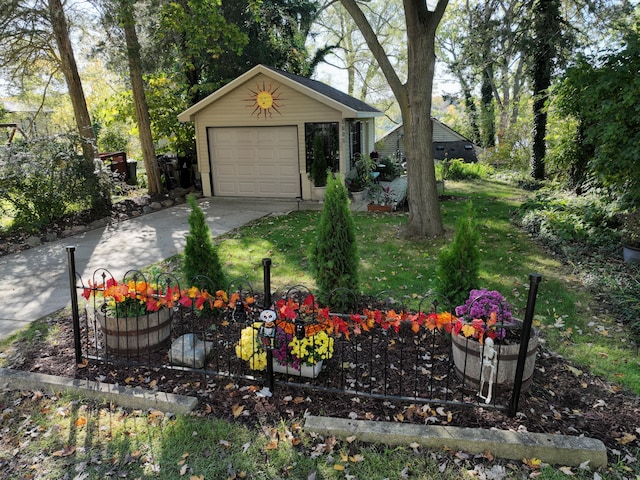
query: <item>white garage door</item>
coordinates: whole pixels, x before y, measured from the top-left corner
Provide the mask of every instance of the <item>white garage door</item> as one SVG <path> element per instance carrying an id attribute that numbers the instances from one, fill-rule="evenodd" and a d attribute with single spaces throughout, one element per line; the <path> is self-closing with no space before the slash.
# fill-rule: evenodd
<path id="1" fill-rule="evenodd" d="M 213 196 L 273 197 L 294 198 L 301 195 L 298 155 L 298 144 L 297 127 L 293 126 L 283 127 L 259 127 L 209 128 L 208 134 L 211 168 L 213 179 Z"/>

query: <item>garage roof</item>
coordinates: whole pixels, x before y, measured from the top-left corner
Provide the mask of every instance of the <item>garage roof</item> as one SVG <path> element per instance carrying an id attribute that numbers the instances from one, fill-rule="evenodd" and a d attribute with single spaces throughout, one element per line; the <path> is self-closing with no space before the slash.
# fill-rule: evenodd
<path id="1" fill-rule="evenodd" d="M 275 79 L 302 93 L 330 106 L 342 112 L 344 118 L 369 118 L 384 115 L 381 111 L 343 92 L 321 82 L 279 70 L 265 65 L 259 64 L 178 115 L 178 119 L 182 122 L 193 121 L 197 113 L 254 76 L 263 74 Z"/>

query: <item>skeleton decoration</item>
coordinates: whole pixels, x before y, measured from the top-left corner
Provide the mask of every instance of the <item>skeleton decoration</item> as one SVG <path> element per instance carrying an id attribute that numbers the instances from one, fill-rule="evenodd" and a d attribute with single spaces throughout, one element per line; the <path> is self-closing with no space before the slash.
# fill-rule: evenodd
<path id="1" fill-rule="evenodd" d="M 497 353 L 494 347 L 494 340 L 486 337 L 484 347 L 481 353 L 482 357 L 480 384 L 478 395 L 480 398 L 484 399 L 486 404 L 491 403 L 493 385 L 495 380 L 495 375 L 497 360 Z M 488 389 L 486 397 L 483 394 L 485 382 L 488 382 Z"/>
<path id="2" fill-rule="evenodd" d="M 274 342 L 276 330 L 276 315 L 275 311 L 271 310 L 263 310 L 260 315 L 259 319 L 263 322 L 259 331 L 259 335 L 262 340 L 263 346 L 268 349 L 272 349 L 274 346 Z"/>

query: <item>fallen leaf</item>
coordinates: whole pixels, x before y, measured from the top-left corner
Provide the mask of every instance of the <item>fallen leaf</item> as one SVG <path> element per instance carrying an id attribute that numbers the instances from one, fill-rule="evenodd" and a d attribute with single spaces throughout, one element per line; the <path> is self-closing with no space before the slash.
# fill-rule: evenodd
<path id="1" fill-rule="evenodd" d="M 278 440 L 276 439 L 272 439 L 266 444 L 265 449 L 268 450 L 274 450 L 278 448 Z"/>
<path id="2" fill-rule="evenodd" d="M 559 468 L 560 471 L 566 475 L 570 476 L 574 476 L 575 475 L 569 466 L 563 466 Z"/>
<path id="3" fill-rule="evenodd" d="M 534 470 L 536 470 L 540 468 L 543 462 L 539 459 L 535 458 L 528 459 L 524 458 L 523 463 L 530 468 Z"/>
<path id="4" fill-rule="evenodd" d="M 357 436 L 353 435 L 355 436 L 350 436 L 345 439 L 348 443 L 353 443 L 357 438 Z"/>
<path id="5" fill-rule="evenodd" d="M 617 438 L 616 441 L 621 444 L 623 445 L 635 441 L 637 437 L 635 435 L 628 433 L 623 433 L 622 437 Z"/>
<path id="6" fill-rule="evenodd" d="M 70 456 L 74 454 L 76 450 L 76 446 L 67 446 L 60 450 L 53 452 L 52 456 L 57 457 L 65 457 Z"/>
<path id="7" fill-rule="evenodd" d="M 356 455 L 349 456 L 349 461 L 353 463 L 361 462 L 364 461 L 364 456 L 360 454 L 354 454 Z"/>
<path id="8" fill-rule="evenodd" d="M 334 466 L 334 470 L 340 471 L 344 471 L 345 469 L 344 465 L 339 464 L 335 464 Z"/>
<path id="9" fill-rule="evenodd" d="M 84 426 L 87 423 L 87 419 L 83 416 L 82 416 L 78 418 L 75 423 L 78 427 Z"/>
<path id="10" fill-rule="evenodd" d="M 244 406 L 238 404 L 234 404 L 236 405 L 233 405 L 232 410 L 234 417 L 236 418 L 240 416 L 244 410 Z"/>
<path id="11" fill-rule="evenodd" d="M 581 376 L 583 375 L 583 371 L 574 367 L 567 365 L 566 368 L 577 377 Z"/>

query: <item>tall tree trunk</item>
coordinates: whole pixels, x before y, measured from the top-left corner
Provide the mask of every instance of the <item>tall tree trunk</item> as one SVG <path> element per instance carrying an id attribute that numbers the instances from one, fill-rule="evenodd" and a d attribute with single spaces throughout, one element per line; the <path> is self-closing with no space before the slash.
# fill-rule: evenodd
<path id="1" fill-rule="evenodd" d="M 546 154 L 546 146 L 545 142 L 547 121 L 547 115 L 545 106 L 548 90 L 551 84 L 552 67 L 557 53 L 556 43 L 559 38 L 560 23 L 559 0 L 536 0 L 534 7 L 534 30 L 535 34 L 532 73 L 534 102 L 533 107 L 533 127 L 532 152 L 530 168 L 530 175 L 535 179 L 541 180 L 545 178 L 545 165 L 544 158 Z"/>
<path id="2" fill-rule="evenodd" d="M 440 0 L 434 12 L 428 11 L 425 0 L 403 0 L 407 30 L 408 56 L 408 76 L 406 85 L 401 82 L 369 23 L 355 0 L 341 0 L 342 4 L 352 17 L 360 30 L 395 96 L 401 108 L 405 136 L 404 138 L 407 162 L 409 216 L 404 231 L 405 236 L 419 238 L 441 236 L 444 232 L 436 186 L 432 141 L 431 100 L 435 60 L 435 35 L 437 27 L 448 4 L 448 0 Z"/>
<path id="3" fill-rule="evenodd" d="M 487 66 L 482 70 L 481 99 L 481 124 L 482 146 L 485 148 L 490 148 L 495 146 L 495 113 L 492 80 L 493 71 L 491 67 Z"/>
<path id="4" fill-rule="evenodd" d="M 142 69 L 140 55 L 140 47 L 135 27 L 135 20 L 133 8 L 133 0 L 121 0 L 121 19 L 125 33 L 130 77 L 133 94 L 140 141 L 147 177 L 149 194 L 161 193 L 163 190 L 160 173 L 154 147 L 150 125 L 150 119 L 142 75 Z"/>
<path id="5" fill-rule="evenodd" d="M 86 164 L 87 180 L 96 184 L 87 190 L 94 192 L 91 201 L 91 214 L 95 217 L 103 216 L 110 213 L 111 201 L 108 187 L 101 186 L 98 177 L 94 174 L 95 168 L 94 162 L 97 157 L 96 139 L 88 110 L 82 85 L 69 35 L 69 29 L 62 5 L 61 0 L 49 0 L 48 4 L 51 23 L 60 58 L 60 64 L 64 75 L 72 105 L 77 128 L 81 139 L 83 154 Z"/>

